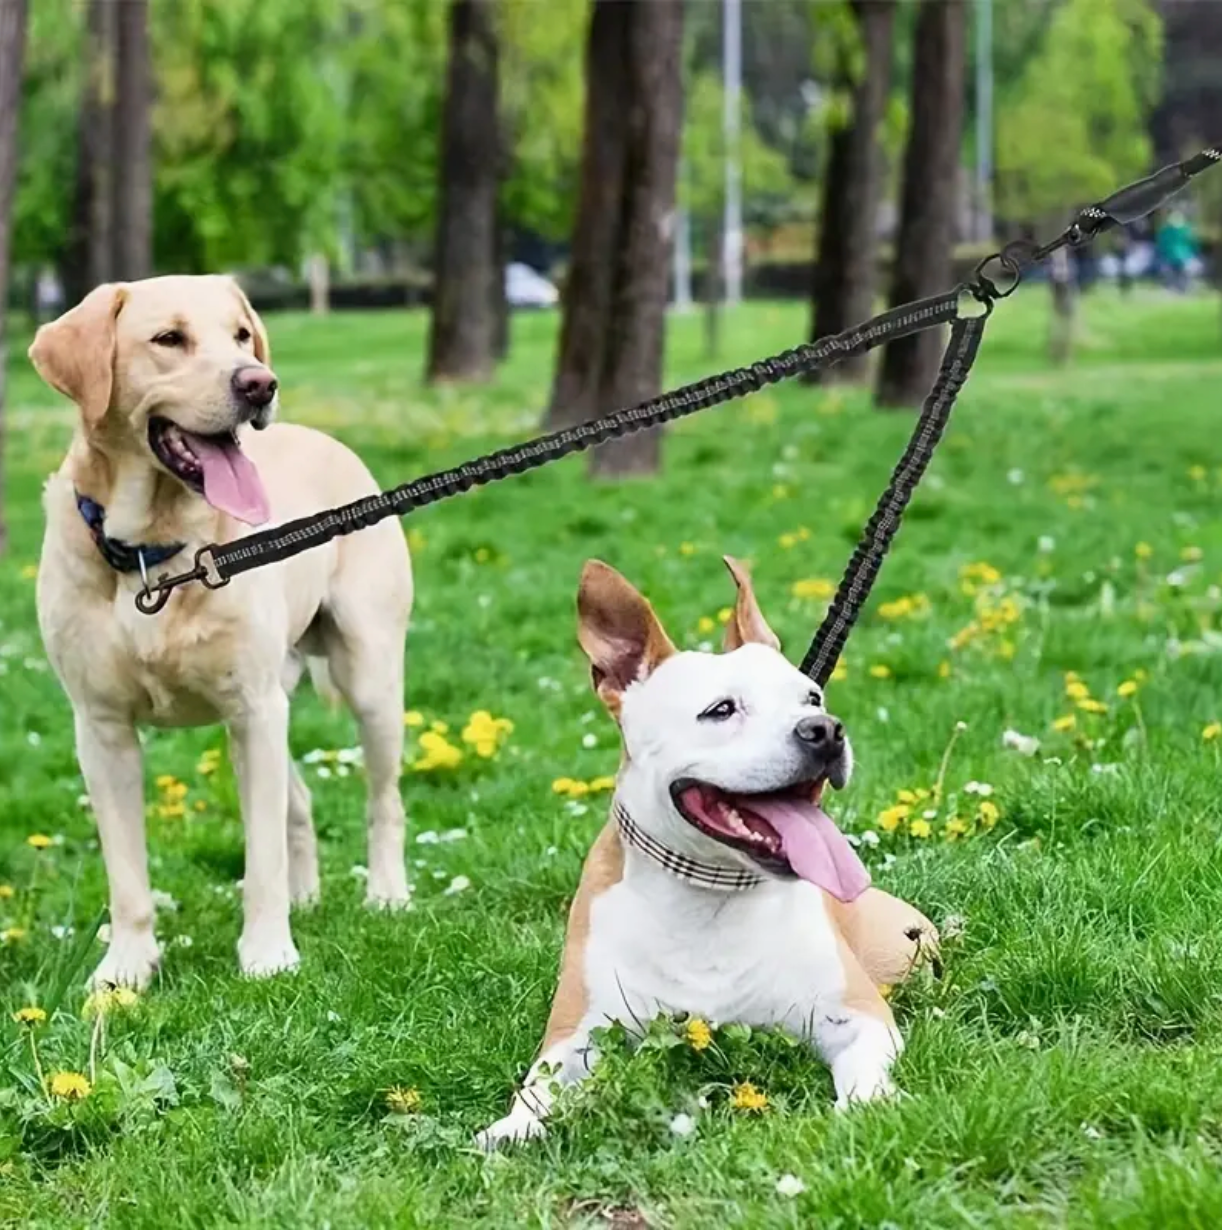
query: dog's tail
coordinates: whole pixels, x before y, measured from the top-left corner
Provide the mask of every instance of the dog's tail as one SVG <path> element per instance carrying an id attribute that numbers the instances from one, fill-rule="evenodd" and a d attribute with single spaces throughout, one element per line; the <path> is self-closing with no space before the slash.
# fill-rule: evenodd
<path id="1" fill-rule="evenodd" d="M 332 708 L 339 707 L 342 697 L 335 685 L 330 672 L 327 660 L 321 657 L 309 656 L 307 660 L 307 667 L 314 691 L 325 704 Z"/>

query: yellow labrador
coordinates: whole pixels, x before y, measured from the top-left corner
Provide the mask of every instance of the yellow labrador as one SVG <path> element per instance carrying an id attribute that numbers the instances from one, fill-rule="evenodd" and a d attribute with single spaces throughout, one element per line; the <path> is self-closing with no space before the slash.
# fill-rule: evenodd
<path id="1" fill-rule="evenodd" d="M 411 565 L 402 530 L 393 520 L 236 579 L 218 592 L 195 586 L 176 592 L 159 616 L 140 615 L 133 603 L 145 568 L 181 570 L 200 546 L 241 536 L 251 526 L 297 518 L 378 490 L 365 465 L 335 440 L 299 426 L 270 425 L 278 397 L 264 326 L 234 280 L 215 277 L 168 277 L 99 287 L 68 313 L 40 329 L 28 353 L 41 377 L 79 406 L 79 425 L 67 457 L 45 488 L 46 529 L 37 590 L 39 621 L 48 656 L 73 706 L 78 757 L 98 824 L 110 889 L 111 941 L 94 983 L 145 985 L 159 962 L 144 835 L 144 791 L 138 725 L 177 726 L 225 723 L 237 776 L 246 838 L 244 921 L 237 953 L 244 973 L 264 976 L 299 964 L 290 929 L 290 903 L 315 899 L 320 881 L 309 794 L 288 753 L 288 699 L 307 664 L 321 685 L 331 679 L 358 719 L 368 780 L 369 902 L 393 907 L 408 901 L 400 793 L 405 636 L 412 599 Z"/>

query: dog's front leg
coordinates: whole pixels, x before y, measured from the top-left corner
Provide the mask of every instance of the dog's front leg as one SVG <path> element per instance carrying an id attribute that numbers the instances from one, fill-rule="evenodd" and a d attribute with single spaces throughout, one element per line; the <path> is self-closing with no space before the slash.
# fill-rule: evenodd
<path id="1" fill-rule="evenodd" d="M 258 977 L 296 968 L 300 959 L 291 936 L 287 825 L 289 778 L 288 749 L 288 699 L 279 688 L 254 698 L 244 712 L 230 722 L 229 729 L 234 766 L 238 781 L 245 834 L 244 923 L 237 950 L 243 973 Z"/>
<path id="2" fill-rule="evenodd" d="M 144 988 L 157 967 L 161 955 L 154 934 L 154 908 L 148 876 L 141 749 L 135 728 L 123 718 L 81 713 L 74 714 L 77 754 L 97 824 L 109 886 L 111 939 L 107 952 L 90 983 L 97 988 L 109 984 Z"/>
<path id="3" fill-rule="evenodd" d="M 885 1002 L 880 995 L 876 1011 L 863 1011 L 854 1007 L 839 1008 L 826 1013 L 815 1025 L 815 1040 L 820 1053 L 831 1069 L 837 1098 L 836 1109 L 846 1109 L 851 1103 L 868 1101 L 893 1095 L 895 1090 L 890 1077 L 891 1066 L 902 1049 L 902 1040 Z"/>
<path id="4" fill-rule="evenodd" d="M 588 1075 L 597 1059 L 597 1053 L 589 1038 L 589 1029 L 583 1025 L 572 1034 L 548 1047 L 530 1069 L 519 1093 L 515 1095 L 509 1114 L 477 1134 L 477 1145 L 489 1152 L 506 1143 L 516 1143 L 541 1136 L 546 1132 L 544 1122 L 561 1087 L 577 1083 Z"/>

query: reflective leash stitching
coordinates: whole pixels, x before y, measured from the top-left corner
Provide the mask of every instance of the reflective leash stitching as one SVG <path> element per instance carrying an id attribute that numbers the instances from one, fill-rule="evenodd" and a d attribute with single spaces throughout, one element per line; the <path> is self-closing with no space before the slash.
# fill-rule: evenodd
<path id="1" fill-rule="evenodd" d="M 1203 171 L 1222 162 L 1222 147 L 1214 146 L 1125 187 L 1098 204 L 1085 207 L 1067 229 L 1045 246 L 1018 240 L 978 263 L 970 281 L 944 294 L 897 307 L 840 334 L 807 343 L 745 367 L 710 377 L 609 415 L 588 421 L 420 478 L 391 490 L 224 544 L 212 544 L 196 551 L 193 569 L 175 576 L 164 575 L 136 595 L 137 609 L 150 616 L 164 608 L 174 589 L 197 580 L 213 590 L 223 587 L 236 575 L 292 556 L 333 539 L 492 482 L 532 470 L 603 443 L 661 425 L 863 353 L 885 343 L 948 323 L 953 326 L 935 384 L 926 398 L 908 444 L 851 557 L 836 594 L 802 662 L 801 670 L 825 686 L 868 597 L 906 508 L 931 459 L 978 352 L 993 304 L 1015 292 L 1025 272 L 1063 247 L 1083 247 L 1102 234 L 1151 214 Z M 984 309 L 972 317 L 960 314 L 960 304 L 970 294 Z"/>

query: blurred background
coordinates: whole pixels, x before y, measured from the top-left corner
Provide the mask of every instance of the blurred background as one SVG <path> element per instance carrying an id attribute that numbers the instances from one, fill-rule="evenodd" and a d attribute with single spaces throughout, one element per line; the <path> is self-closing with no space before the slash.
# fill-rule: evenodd
<path id="1" fill-rule="evenodd" d="M 1058 232 L 1075 209 L 1133 178 L 1222 138 L 1222 2 L 1201 0 L 0 0 L 0 298 L 22 332 L 72 305 L 96 283 L 166 272 L 234 271 L 261 311 L 429 313 L 426 345 L 403 355 L 427 382 L 488 382 L 512 349 L 518 313 L 553 313 L 557 319 L 546 421 L 555 426 L 637 401 L 660 391 L 667 316 L 699 312 L 708 370 L 722 358 L 723 308 L 786 299 L 808 304 L 809 337 L 842 330 L 882 306 L 942 290 L 1006 238 Z M 1077 300 L 1103 282 L 1176 294 L 1209 294 L 1222 222 L 1222 174 L 1162 216 L 1049 269 L 1052 361 L 1071 362 Z M 938 362 L 938 338 L 927 335 L 891 346 L 880 364 L 836 370 L 833 379 L 871 382 L 879 406 L 917 406 Z M 659 464 L 657 435 L 606 447 L 593 461 L 597 473 L 649 470 Z"/>

